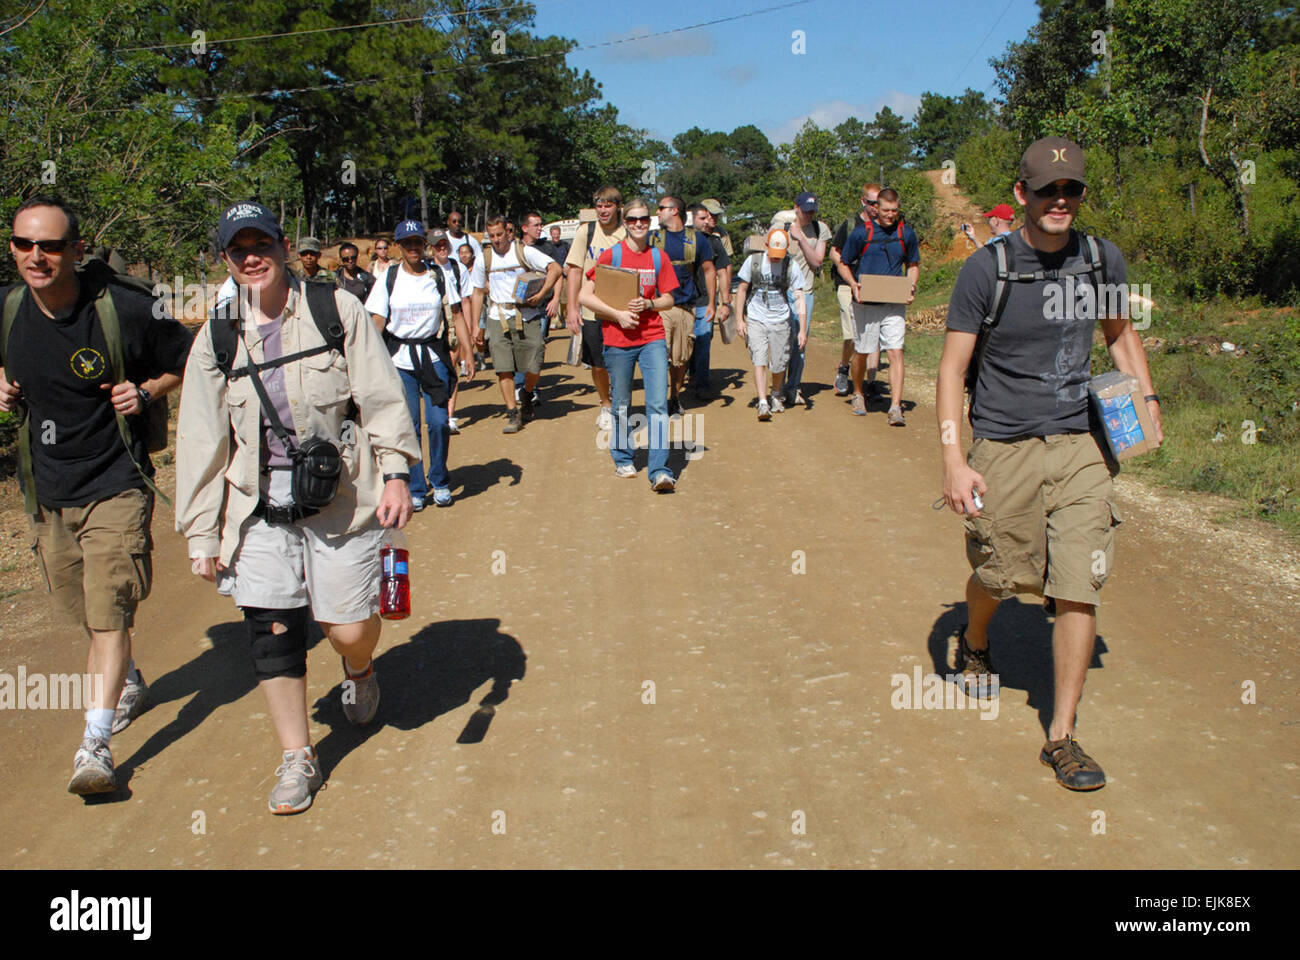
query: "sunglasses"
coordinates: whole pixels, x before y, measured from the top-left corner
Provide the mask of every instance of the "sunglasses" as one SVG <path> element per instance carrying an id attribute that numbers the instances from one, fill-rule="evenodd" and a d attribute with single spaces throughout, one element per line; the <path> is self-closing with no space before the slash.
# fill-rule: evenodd
<path id="1" fill-rule="evenodd" d="M 357 258 L 356 256 L 345 256 L 340 258 L 342 262 L 355 262 Z"/>
<path id="2" fill-rule="evenodd" d="M 63 252 L 69 244 L 75 242 L 67 238 L 51 240 L 32 240 L 14 235 L 11 240 L 14 247 L 20 252 L 26 253 L 32 250 L 34 246 L 39 246 L 42 252 L 49 254 L 58 254 Z"/>
<path id="3" fill-rule="evenodd" d="M 1080 198 L 1083 194 L 1086 186 L 1076 181 L 1070 181 L 1064 185 L 1054 184 L 1031 191 L 1038 199 L 1053 199 L 1062 195 L 1069 198 Z"/>
<path id="4" fill-rule="evenodd" d="M 381 253 L 387 252 L 388 248 L 389 249 L 387 245 L 383 246 L 376 246 L 374 251 Z"/>
<path id="5" fill-rule="evenodd" d="M 864 198 L 862 201 L 862 205 L 873 206 L 878 206 L 878 200 L 869 200 Z"/>
<path id="6" fill-rule="evenodd" d="M 647 215 L 645 216 L 626 216 L 623 221 L 628 224 L 634 224 L 649 225 L 651 221 L 651 217 Z"/>

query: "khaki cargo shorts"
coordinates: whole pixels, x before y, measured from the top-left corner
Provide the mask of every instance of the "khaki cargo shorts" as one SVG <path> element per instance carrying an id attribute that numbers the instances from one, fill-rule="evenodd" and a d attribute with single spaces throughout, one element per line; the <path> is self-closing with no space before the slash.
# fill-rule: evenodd
<path id="1" fill-rule="evenodd" d="M 840 314 L 842 340 L 854 340 L 856 333 L 854 322 L 852 288 L 846 284 L 837 288 L 836 293 Z"/>
<path id="2" fill-rule="evenodd" d="M 500 320 L 495 317 L 487 317 L 487 341 L 494 372 L 498 374 L 520 371 L 527 373 L 539 373 L 543 362 L 544 344 L 542 324 L 546 317 L 525 321 L 518 314 L 508 321 L 510 330 L 504 330 Z"/>
<path id="3" fill-rule="evenodd" d="M 1112 477 L 1092 434 L 1078 433 L 1004 441 L 976 438 L 970 450 L 967 463 L 984 477 L 987 487 L 981 516 L 965 520 L 967 556 L 976 577 L 987 593 L 1000 600 L 1022 592 L 1093 605 L 1113 566 L 1114 528 L 1121 522 L 1113 505 Z"/>
<path id="4" fill-rule="evenodd" d="M 56 509 L 42 508 L 32 520 L 33 549 L 58 613 L 95 631 L 114 631 L 132 628 L 136 606 L 150 594 L 152 576 L 150 528 L 154 496 L 145 490 L 133 489 L 85 506 Z"/>
<path id="5" fill-rule="evenodd" d="M 694 338 L 695 315 L 693 309 L 674 306 L 660 312 L 667 343 L 670 365 L 681 366 L 687 363 L 692 353 Z"/>

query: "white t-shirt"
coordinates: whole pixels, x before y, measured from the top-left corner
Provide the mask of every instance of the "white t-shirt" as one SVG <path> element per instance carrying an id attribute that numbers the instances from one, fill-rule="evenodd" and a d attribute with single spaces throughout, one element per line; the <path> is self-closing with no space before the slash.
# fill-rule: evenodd
<path id="1" fill-rule="evenodd" d="M 786 298 L 778 288 L 754 292 L 746 308 L 746 321 L 771 324 L 788 323 L 793 314 Z M 788 279 L 787 290 L 801 291 L 806 280 L 806 275 L 794 257 L 786 256 Z M 739 281 L 754 285 L 751 266 L 753 262 L 752 256 L 747 256 L 736 275 Z M 760 270 L 762 278 L 768 280 L 772 278 L 772 262 L 766 253 L 762 257 Z"/>
<path id="2" fill-rule="evenodd" d="M 482 253 L 482 244 L 470 234 L 466 233 L 459 238 L 454 237 L 449 231 L 446 236 L 451 245 L 451 257 L 458 259 L 457 251 L 462 246 L 468 243 L 474 251 L 476 264 L 481 259 Z"/>
<path id="3" fill-rule="evenodd" d="M 387 291 L 387 275 L 378 277 L 364 305 L 369 313 L 388 317 L 386 328 L 392 335 L 404 339 L 424 339 L 438 336 L 442 329 L 444 308 L 460 303 L 460 297 L 453 282 L 448 281 L 446 301 L 440 296 L 432 267 L 419 276 L 408 273 L 398 265 L 391 301 Z M 393 357 L 394 366 L 409 371 L 415 370 L 408 351 L 400 348 Z"/>
<path id="4" fill-rule="evenodd" d="M 523 248 L 525 265 L 519 264 L 514 243 L 504 255 L 493 249 L 491 277 L 485 277 L 485 257 L 481 257 L 475 262 L 472 280 L 476 290 L 486 284 L 488 288 L 487 297 L 491 305 L 486 315 L 499 320 L 515 313 L 514 298 L 516 277 L 530 270 L 545 273 L 548 266 L 556 261 L 530 245 Z M 538 306 L 524 307 L 520 310 L 525 320 L 534 319 L 545 312 L 545 303 Z"/>

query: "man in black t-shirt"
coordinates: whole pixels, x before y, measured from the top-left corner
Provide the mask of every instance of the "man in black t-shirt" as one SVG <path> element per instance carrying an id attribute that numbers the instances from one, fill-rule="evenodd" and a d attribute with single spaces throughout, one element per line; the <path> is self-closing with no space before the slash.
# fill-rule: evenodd
<path id="1" fill-rule="evenodd" d="M 341 265 L 336 272 L 338 287 L 351 293 L 364 303 L 375 282 L 375 277 L 370 273 L 359 266 L 359 248 L 354 244 L 347 242 L 341 245 L 339 251 Z"/>
<path id="2" fill-rule="evenodd" d="M 15 214 L 10 245 L 22 283 L 0 292 L 9 333 L 0 341 L 0 411 L 26 410 L 31 473 L 23 482 L 25 502 L 32 515 L 35 552 L 58 611 L 78 621 L 90 636 L 87 672 L 94 679 L 82 697 L 87 703 L 85 730 L 68 790 L 81 795 L 114 791 L 116 784 L 109 741 L 143 709 L 146 686 L 131 657 L 131 628 L 138 603 L 148 595 L 151 583 L 152 470 L 139 422 L 143 409 L 179 384 L 192 338 L 184 327 L 167 316 L 161 302 L 114 284 L 94 286 L 74 269 L 85 253 L 75 212 L 54 197 L 35 197 L 21 205 Z M 115 382 L 113 357 L 96 302 L 101 294 L 110 297 L 120 333 L 124 380 Z M 128 450 L 117 416 L 127 417 L 132 441 Z"/>
<path id="3" fill-rule="evenodd" d="M 944 468 L 944 496 L 950 508 L 966 517 L 967 553 L 973 572 L 966 585 L 968 624 L 959 632 L 957 662 L 968 683 L 987 691 L 996 685 L 986 628 L 1001 600 L 1018 593 L 1041 595 L 1054 603 L 1055 703 L 1040 761 L 1052 767 L 1060 784 L 1074 791 L 1104 787 L 1105 775 L 1074 739 L 1076 712 L 1095 642 L 1097 594 L 1112 567 L 1114 528 L 1119 522 L 1113 503 L 1112 476 L 1089 426 L 1088 389 L 1093 329 L 1099 318 L 1116 367 L 1140 381 L 1159 442 L 1162 438 L 1159 402 L 1153 390 L 1143 344 L 1129 322 L 1122 290 L 1127 277 L 1124 259 L 1114 244 L 1099 240 L 1103 276 L 1098 278 L 1084 238 L 1071 229 L 1086 189 L 1082 149 L 1055 136 L 1033 142 L 1022 157 L 1014 195 L 1025 211 L 1025 226 L 998 244 L 1009 244 L 1007 271 L 1027 280 L 1009 283 L 1005 305 L 997 314 L 996 245 L 978 250 L 964 264 L 951 298 L 937 385 L 937 408 Z M 979 362 L 970 411 L 974 441 L 965 462 L 959 448 L 963 385 L 985 318 L 997 315 Z M 1058 310 L 1064 295 L 1080 301 Z"/>

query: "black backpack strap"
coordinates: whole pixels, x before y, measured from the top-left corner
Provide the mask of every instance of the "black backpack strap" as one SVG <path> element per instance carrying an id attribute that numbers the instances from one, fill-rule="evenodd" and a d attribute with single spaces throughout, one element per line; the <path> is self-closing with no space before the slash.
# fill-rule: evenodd
<path id="1" fill-rule="evenodd" d="M 345 333 L 337 307 L 334 287 L 321 284 L 313 285 L 304 284 L 303 288 L 313 320 L 323 339 L 330 349 L 343 353 Z"/>
<path id="2" fill-rule="evenodd" d="M 965 385 L 970 397 L 968 417 L 973 417 L 974 397 L 979 374 L 992 330 L 998 323 L 1008 300 L 1014 274 L 1014 257 L 1006 234 L 986 245 L 994 259 L 995 276 L 996 280 L 994 294 L 989 310 L 983 318 L 965 380 Z"/>
<path id="3" fill-rule="evenodd" d="M 597 221 L 593 221 L 588 222 L 587 241 L 587 249 L 590 253 L 592 243 L 594 242 L 594 237 L 597 225 Z"/>
<path id="4" fill-rule="evenodd" d="M 390 299 L 394 290 L 396 279 L 396 272 L 400 266 L 399 264 L 393 264 L 387 269 L 385 277 L 385 283 L 387 294 Z"/>

